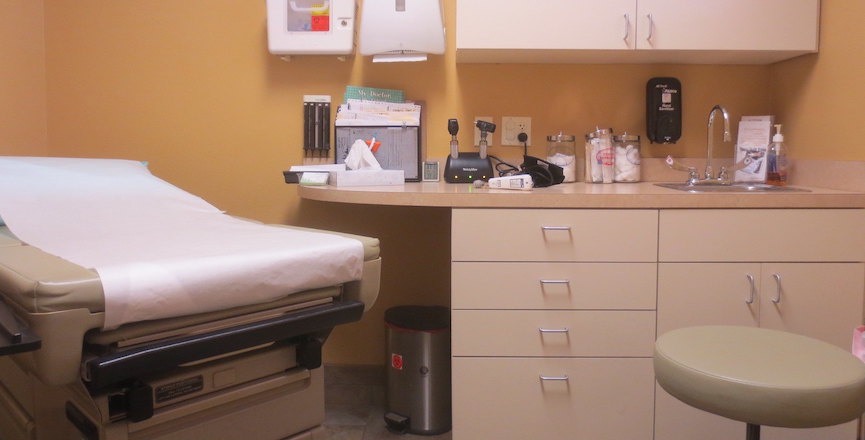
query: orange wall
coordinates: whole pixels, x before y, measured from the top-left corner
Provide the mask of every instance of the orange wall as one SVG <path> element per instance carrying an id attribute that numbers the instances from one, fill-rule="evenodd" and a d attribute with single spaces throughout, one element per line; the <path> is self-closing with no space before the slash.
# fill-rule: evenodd
<path id="1" fill-rule="evenodd" d="M 865 14 L 865 3 L 859 1 L 822 0 L 820 53 L 794 59 L 771 66 L 770 73 L 773 106 L 788 135 L 785 139 L 792 157 L 806 159 L 860 161 L 865 160 L 865 110 L 862 99 L 865 93 L 865 34 L 859 21 Z"/>
<path id="2" fill-rule="evenodd" d="M 424 63 L 373 65 L 367 57 L 354 56 L 343 62 L 333 57 L 295 57 L 289 64 L 267 53 L 264 1 L 206 0 L 120 2 L 108 0 L 46 0 L 48 93 L 51 154 L 70 156 L 123 157 L 150 161 L 154 172 L 231 212 L 268 221 L 292 220 L 298 203 L 293 190 L 280 182 L 280 171 L 300 161 L 302 94 L 330 94 L 339 102 L 347 84 L 404 89 L 410 99 L 426 101 L 428 156 L 445 157 L 449 138 L 444 126 L 450 116 L 463 120 L 462 143 L 471 144 L 469 121 L 474 115 L 516 115 L 533 117 L 533 152 L 541 154 L 545 136 L 560 130 L 580 135 L 599 125 L 640 133 L 644 132 L 644 89 L 647 78 L 663 75 L 678 76 L 684 83 L 685 130 L 682 142 L 672 147 L 646 147 L 646 155 L 704 155 L 706 113 L 713 104 L 723 102 L 735 115 L 770 112 L 767 66 L 564 65 L 457 65 L 454 60 L 453 32 L 449 32 L 449 52 Z M 447 27 L 453 29 L 455 0 L 445 0 Z M 495 149 L 494 154 L 516 155 L 519 148 Z M 716 154 L 733 154 L 729 148 Z"/>
<path id="3" fill-rule="evenodd" d="M 13 155 L 46 155 L 47 149 L 45 62 L 43 14 L 43 0 L 2 0 L 0 4 L 0 154 Z"/>
<path id="4" fill-rule="evenodd" d="M 645 156 L 704 156 L 707 112 L 716 102 L 726 105 L 735 121 L 742 115 L 776 113 L 788 127 L 793 156 L 860 160 L 865 154 L 853 147 L 862 129 L 855 126 L 855 113 L 843 117 L 843 125 L 855 138 L 828 124 L 820 109 L 803 109 L 803 103 L 854 110 L 845 89 L 862 90 L 854 77 L 861 72 L 861 61 L 846 53 L 848 45 L 860 45 L 851 29 L 836 31 L 835 21 L 846 23 L 863 8 L 835 0 L 824 0 L 824 26 L 829 19 L 838 35 L 824 33 L 821 52 L 775 66 L 652 65 L 505 65 L 455 64 L 454 48 L 455 0 L 443 0 L 449 39 L 447 53 L 424 63 L 373 65 L 367 57 L 354 56 L 343 62 L 328 56 L 295 57 L 289 63 L 267 53 L 264 2 L 244 0 L 125 1 L 107 0 L 44 0 L 49 142 L 51 155 L 130 158 L 150 161 L 154 173 L 234 214 L 271 222 L 295 223 L 380 236 L 385 264 L 380 302 L 362 322 L 337 329 L 327 347 L 326 360 L 333 363 L 381 363 L 384 355 L 382 316 L 389 305 L 447 303 L 449 291 L 449 231 L 447 210 L 326 204 L 299 200 L 294 188 L 281 182 L 281 170 L 301 162 L 302 94 L 331 94 L 338 103 L 347 84 L 404 89 L 408 98 L 425 102 L 427 157 L 444 157 L 447 153 L 446 119 L 456 117 L 462 121 L 461 144 L 471 144 L 470 119 L 476 115 L 533 117 L 532 154 L 542 155 L 545 136 L 560 130 L 580 136 L 597 125 L 644 134 L 644 86 L 651 76 L 676 76 L 684 83 L 684 132 L 681 142 L 672 146 L 643 145 Z M 812 147 L 820 132 L 833 130 L 831 146 Z M 516 156 L 520 149 L 494 146 L 493 155 Z M 827 85 L 810 83 L 812 76 L 823 78 L 833 92 L 827 97 L 817 93 Z M 731 156 L 731 146 L 716 148 L 716 156 Z M 833 75 L 856 63 L 851 74 Z M 788 96 L 803 90 L 804 102 Z"/>

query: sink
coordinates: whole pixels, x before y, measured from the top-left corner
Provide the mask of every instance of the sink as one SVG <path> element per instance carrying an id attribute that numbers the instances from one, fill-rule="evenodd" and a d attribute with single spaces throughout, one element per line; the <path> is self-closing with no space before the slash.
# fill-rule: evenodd
<path id="1" fill-rule="evenodd" d="M 751 193 L 774 192 L 810 192 L 809 190 L 787 186 L 778 186 L 761 183 L 744 183 L 722 184 L 706 184 L 690 185 L 686 183 L 657 183 L 655 185 L 676 190 L 694 193 L 714 193 L 718 192 L 729 193 Z"/>

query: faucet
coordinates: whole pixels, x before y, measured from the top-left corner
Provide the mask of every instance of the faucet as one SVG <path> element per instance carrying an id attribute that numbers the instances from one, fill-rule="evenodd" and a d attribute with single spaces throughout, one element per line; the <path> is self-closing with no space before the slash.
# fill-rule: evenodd
<path id="1" fill-rule="evenodd" d="M 736 164 L 730 167 L 721 166 L 717 177 L 714 176 L 714 170 L 712 164 L 714 139 L 713 138 L 713 133 L 715 113 L 720 111 L 724 120 L 724 125 L 723 142 L 731 142 L 729 113 L 722 105 L 715 105 L 710 111 L 708 116 L 707 131 L 707 158 L 705 172 L 701 178 L 696 168 L 683 165 L 670 156 L 665 159 L 667 164 L 670 168 L 690 173 L 689 178 L 685 184 L 690 185 L 713 184 L 728 185 L 732 183 L 732 172 L 745 167 L 744 161 Z"/>
<path id="2" fill-rule="evenodd" d="M 731 142 L 730 124 L 729 115 L 726 109 L 720 105 L 715 105 L 710 111 L 708 116 L 707 131 L 707 159 L 704 177 L 707 181 L 713 179 L 712 157 L 713 153 L 713 129 L 715 113 L 716 111 L 720 111 L 723 117 L 724 123 L 723 142 Z"/>

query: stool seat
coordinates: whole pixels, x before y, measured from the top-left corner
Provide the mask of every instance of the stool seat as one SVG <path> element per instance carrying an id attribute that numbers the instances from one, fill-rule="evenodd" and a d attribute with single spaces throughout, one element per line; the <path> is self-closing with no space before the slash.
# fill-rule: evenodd
<path id="1" fill-rule="evenodd" d="M 700 409 L 749 424 L 796 428 L 806 428 L 839 424 L 857 418 L 865 412 L 865 364 L 851 354 L 833 345 L 808 337 L 774 330 L 733 326 L 701 326 L 672 330 L 656 340 L 654 363 L 656 379 L 663 389 L 685 403 Z"/>

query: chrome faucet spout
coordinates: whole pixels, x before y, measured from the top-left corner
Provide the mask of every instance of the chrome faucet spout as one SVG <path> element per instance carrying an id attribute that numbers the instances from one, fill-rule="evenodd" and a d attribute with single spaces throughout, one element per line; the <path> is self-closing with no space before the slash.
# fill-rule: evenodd
<path id="1" fill-rule="evenodd" d="M 713 149 L 713 131 L 715 112 L 720 111 L 723 117 L 724 123 L 724 127 L 723 142 L 731 142 L 730 124 L 729 113 L 722 105 L 715 105 L 710 111 L 708 116 L 707 133 L 707 158 L 705 174 L 705 179 L 710 179 L 714 178 L 712 165 Z"/>

